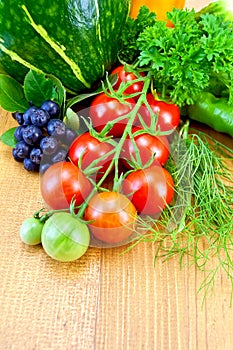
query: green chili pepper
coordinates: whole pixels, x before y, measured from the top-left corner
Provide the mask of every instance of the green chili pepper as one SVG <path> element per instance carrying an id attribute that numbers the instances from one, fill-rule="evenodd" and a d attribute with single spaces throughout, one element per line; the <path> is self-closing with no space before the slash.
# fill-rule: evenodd
<path id="1" fill-rule="evenodd" d="M 198 97 L 197 102 L 196 102 L 188 108 L 188 114 L 190 118 L 197 121 L 207 125 L 219 132 L 225 133 L 233 137 L 233 105 L 229 104 L 227 99 L 223 97 L 217 98 L 212 94 L 208 92 L 202 92 Z"/>

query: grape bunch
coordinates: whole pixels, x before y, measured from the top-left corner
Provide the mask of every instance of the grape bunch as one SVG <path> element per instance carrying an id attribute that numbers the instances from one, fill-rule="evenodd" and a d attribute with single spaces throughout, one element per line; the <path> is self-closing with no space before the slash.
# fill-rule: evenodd
<path id="1" fill-rule="evenodd" d="M 25 169 L 29 171 L 39 171 L 43 172 L 52 164 L 66 159 L 69 147 L 72 142 L 77 136 L 76 132 L 66 126 L 64 122 L 59 118 L 60 112 L 60 107 L 56 102 L 49 100 L 44 101 L 40 107 L 37 107 L 33 105 L 28 108 L 24 113 L 17 112 L 13 114 L 14 119 L 18 122 L 19 125 L 14 132 L 14 136 L 17 142 L 15 148 L 13 148 L 12 153 L 15 160 L 23 163 Z"/>

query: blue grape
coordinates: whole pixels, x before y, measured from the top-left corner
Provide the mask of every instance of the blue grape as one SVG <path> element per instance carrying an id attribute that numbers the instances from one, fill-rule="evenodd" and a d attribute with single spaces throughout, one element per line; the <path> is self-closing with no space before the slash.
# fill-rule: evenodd
<path id="1" fill-rule="evenodd" d="M 72 142 L 76 139 L 78 135 L 77 134 L 73 129 L 67 128 L 66 129 L 65 135 L 65 139 L 64 141 L 66 145 L 70 146 Z"/>
<path id="2" fill-rule="evenodd" d="M 25 158 L 29 156 L 31 148 L 30 147 L 30 146 L 23 141 L 19 141 L 16 145 L 12 152 L 13 154 L 14 159 L 18 161 Z"/>
<path id="3" fill-rule="evenodd" d="M 16 129 L 14 133 L 14 136 L 17 141 L 19 141 L 23 140 L 22 133 L 23 131 L 26 127 L 26 125 L 19 125 Z"/>
<path id="4" fill-rule="evenodd" d="M 34 113 L 38 108 L 36 106 L 32 106 L 30 107 L 25 111 L 23 115 L 24 123 L 26 125 L 30 125 L 32 124 L 31 117 L 32 113 Z"/>
<path id="5" fill-rule="evenodd" d="M 55 154 L 54 156 L 53 154 L 52 160 L 51 158 L 52 163 L 56 163 L 61 161 L 65 161 L 67 157 L 67 153 L 68 153 L 67 149 L 63 148 L 60 148 Z"/>
<path id="6" fill-rule="evenodd" d="M 61 137 L 63 137 L 65 135 L 66 131 L 66 126 L 64 122 L 63 122 L 59 119 L 51 119 L 48 123 L 47 127 L 47 131 L 50 136 Z"/>
<path id="7" fill-rule="evenodd" d="M 50 116 L 48 112 L 44 110 L 39 108 L 40 109 L 37 109 L 31 113 L 31 120 L 32 124 L 38 126 L 38 127 L 42 127 L 46 126 L 50 118 Z"/>
<path id="8" fill-rule="evenodd" d="M 55 102 L 51 100 L 47 100 L 45 101 L 44 101 L 40 108 L 48 112 L 51 118 L 57 118 L 59 116 L 60 112 L 60 106 Z"/>
<path id="9" fill-rule="evenodd" d="M 54 154 L 57 150 L 58 146 L 58 143 L 57 139 L 51 136 L 46 136 L 42 138 L 40 143 L 40 147 L 43 153 L 43 154 L 50 155 Z"/>
<path id="10" fill-rule="evenodd" d="M 25 158 L 23 161 L 24 167 L 27 171 L 31 171 L 35 172 L 39 170 L 39 165 L 35 163 L 29 158 Z"/>
<path id="11" fill-rule="evenodd" d="M 13 117 L 18 123 L 20 125 L 24 124 L 24 122 L 23 113 L 18 112 L 14 112 L 16 113 L 13 113 Z"/>
<path id="12" fill-rule="evenodd" d="M 22 136 L 24 141 L 28 144 L 33 146 L 39 143 L 42 137 L 42 132 L 40 128 L 34 125 L 28 125 L 22 132 Z"/>
<path id="13" fill-rule="evenodd" d="M 37 164 L 40 164 L 41 162 L 42 156 L 43 154 L 41 149 L 39 148 L 33 148 L 30 153 L 30 158 L 32 161 L 33 162 Z"/>

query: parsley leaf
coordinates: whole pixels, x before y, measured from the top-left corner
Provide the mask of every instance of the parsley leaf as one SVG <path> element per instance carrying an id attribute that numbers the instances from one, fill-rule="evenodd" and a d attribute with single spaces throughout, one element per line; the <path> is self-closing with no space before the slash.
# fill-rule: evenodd
<path id="1" fill-rule="evenodd" d="M 156 18 L 156 14 L 150 11 L 146 6 L 142 6 L 139 11 L 139 13 L 136 19 L 129 17 L 123 30 L 121 38 L 121 49 L 119 53 L 119 60 L 129 64 L 134 62 L 134 60 L 138 57 L 139 53 L 136 43 L 138 37 L 141 32 L 147 27 L 151 27 L 155 22 Z"/>
<path id="2" fill-rule="evenodd" d="M 218 80 L 223 83 L 227 87 L 229 94 L 229 102 L 233 103 L 233 48 L 232 44 L 233 40 L 233 33 L 228 21 L 224 21 L 222 17 L 209 14 L 201 15 L 199 20 L 196 19 L 194 10 L 184 10 L 174 9 L 166 15 L 170 21 L 174 24 L 174 28 L 167 27 L 163 21 L 157 20 L 152 26 L 148 26 L 138 35 L 137 46 L 139 53 L 137 60 L 139 66 L 149 71 L 154 79 L 157 92 L 166 94 L 172 101 L 180 106 L 193 103 L 201 91 L 208 90 L 212 79 Z"/>

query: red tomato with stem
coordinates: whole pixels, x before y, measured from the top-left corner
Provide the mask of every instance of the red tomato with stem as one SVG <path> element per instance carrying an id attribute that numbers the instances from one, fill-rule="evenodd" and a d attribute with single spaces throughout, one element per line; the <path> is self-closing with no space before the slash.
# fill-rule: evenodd
<path id="1" fill-rule="evenodd" d="M 133 137 L 133 140 L 128 136 L 124 144 L 123 149 L 121 154 L 122 158 L 126 160 L 125 165 L 131 169 L 131 165 L 127 161 L 127 160 L 131 161 L 133 157 L 136 161 L 137 164 L 137 157 L 136 153 L 137 151 L 141 162 L 141 166 L 145 166 L 151 159 L 153 156 L 153 162 L 149 165 L 155 165 L 159 164 L 164 165 L 169 157 L 170 151 L 170 146 L 168 140 L 166 136 L 157 136 L 151 135 L 145 132 L 142 134 L 140 134 Z M 133 127 L 132 130 L 132 135 L 139 131 L 144 129 L 140 127 Z"/>
<path id="2" fill-rule="evenodd" d="M 69 162 L 59 162 L 50 166 L 41 177 L 41 193 L 44 200 L 49 207 L 53 209 L 64 209 L 69 208 L 70 204 L 73 198 L 75 201 L 75 205 L 78 206 L 82 204 L 85 200 L 92 190 L 92 186 L 89 181 L 75 165 Z"/>
<path id="3" fill-rule="evenodd" d="M 88 225 L 93 236 L 99 240 L 103 242 L 110 243 L 117 243 L 122 242 L 129 238 L 133 232 L 135 225 L 137 217 L 137 212 L 135 207 L 129 199 L 124 195 L 117 192 L 102 192 L 93 196 L 89 203 L 84 215 L 84 219 L 88 221 L 93 221 Z"/>
<path id="4" fill-rule="evenodd" d="M 113 123 L 112 129 L 107 134 L 116 137 L 121 137 L 123 133 L 128 121 L 127 117 L 117 122 L 116 123 L 116 118 L 123 117 L 126 115 L 132 110 L 135 105 L 135 100 L 130 98 L 124 103 L 119 101 L 106 95 L 105 93 L 101 93 L 94 98 L 91 103 L 90 108 L 90 117 L 94 128 L 100 133 L 109 121 Z"/>
<path id="5" fill-rule="evenodd" d="M 168 171 L 164 168 L 159 165 L 157 166 L 153 166 L 145 169 L 139 170 L 134 171 L 127 175 L 122 185 L 122 190 L 125 195 L 127 195 L 134 205 L 139 213 L 143 215 L 155 215 L 161 212 L 171 201 L 174 195 L 174 182 L 172 177 Z"/>
<path id="6" fill-rule="evenodd" d="M 113 158 L 113 153 L 114 147 L 110 144 L 106 142 L 102 142 L 96 138 L 92 136 L 88 131 L 75 139 L 72 143 L 69 149 L 68 155 L 72 163 L 77 166 L 81 157 L 81 169 L 84 170 L 89 166 L 95 161 L 99 160 L 93 167 L 101 167 L 97 172 L 96 177 L 97 180 L 101 178 L 105 173 L 108 169 Z M 111 171 L 113 168 L 111 166 Z"/>
<path id="7" fill-rule="evenodd" d="M 147 100 L 154 114 L 158 115 L 157 125 L 157 129 L 159 129 L 162 131 L 168 131 L 176 129 L 178 127 L 180 120 L 180 110 L 178 106 L 177 105 L 160 100 L 156 100 L 153 95 L 152 93 L 148 93 L 147 96 Z M 144 105 L 142 105 L 139 112 L 141 115 L 144 121 L 148 127 L 151 125 L 151 117 L 149 109 Z"/>
<path id="8" fill-rule="evenodd" d="M 118 76 L 118 78 L 116 83 L 113 88 L 117 90 L 122 82 L 127 83 L 127 82 L 131 82 L 132 84 L 124 90 L 125 94 L 133 94 L 142 92 L 144 84 L 142 81 L 137 82 L 133 82 L 138 78 L 134 73 L 125 71 L 124 66 L 123 65 L 119 66 L 114 69 L 113 70 L 111 74 L 117 74 Z M 139 74 L 143 77 L 144 77 L 144 73 L 142 72 Z"/>

